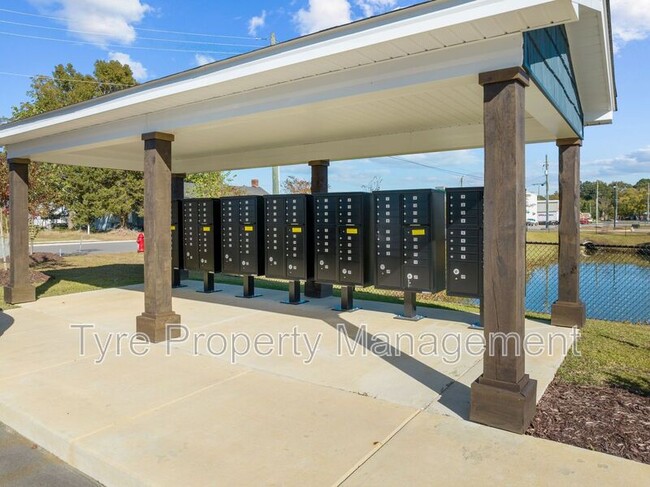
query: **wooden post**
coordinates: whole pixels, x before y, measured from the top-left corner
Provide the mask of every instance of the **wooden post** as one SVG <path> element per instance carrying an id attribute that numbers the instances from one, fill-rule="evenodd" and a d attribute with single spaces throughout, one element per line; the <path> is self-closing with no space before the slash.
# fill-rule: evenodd
<path id="1" fill-rule="evenodd" d="M 583 328 L 585 321 L 585 307 L 580 298 L 579 268 L 580 262 L 580 224 L 579 220 L 580 204 L 580 181 L 579 172 L 581 139 L 562 139 L 557 141 L 559 152 L 559 182 L 560 204 L 559 247 L 558 293 L 558 301 L 552 305 L 552 324 L 558 326 Z"/>
<path id="2" fill-rule="evenodd" d="M 328 179 L 328 168 L 330 164 L 330 160 L 319 160 L 317 161 L 310 161 L 309 164 L 311 168 L 311 190 L 312 194 L 317 193 L 327 193 L 329 188 Z M 312 298 L 323 298 L 332 296 L 333 292 L 333 286 L 330 284 L 322 284 L 312 280 L 305 281 L 305 296 Z"/>
<path id="3" fill-rule="evenodd" d="M 4 299 L 7 303 L 16 304 L 36 301 L 35 288 L 30 282 L 29 257 L 29 212 L 28 207 L 29 159 L 8 159 L 9 173 L 10 241 L 10 254 L 9 285 L 4 287 Z"/>
<path id="4" fill-rule="evenodd" d="M 137 318 L 137 331 L 146 335 L 155 343 L 180 336 L 180 330 L 171 327 L 168 334 L 167 324 L 180 324 L 180 316 L 172 312 L 172 301 L 171 288 L 172 284 L 171 259 L 171 176 L 172 156 L 171 147 L 174 139 L 173 135 L 155 132 L 141 135 L 145 145 L 144 170 L 145 196 L 144 200 L 145 250 L 145 312 Z"/>
<path id="5" fill-rule="evenodd" d="M 517 433 L 524 433 L 534 416 L 536 407 L 536 382 L 525 373 L 525 353 L 523 347 L 525 331 L 525 237 L 526 225 L 525 202 L 525 89 L 528 84 L 528 76 L 521 67 L 480 74 L 479 82 L 484 88 L 485 176 L 484 221 L 484 331 L 487 346 L 484 357 L 484 373 L 472 384 L 470 420 Z"/>

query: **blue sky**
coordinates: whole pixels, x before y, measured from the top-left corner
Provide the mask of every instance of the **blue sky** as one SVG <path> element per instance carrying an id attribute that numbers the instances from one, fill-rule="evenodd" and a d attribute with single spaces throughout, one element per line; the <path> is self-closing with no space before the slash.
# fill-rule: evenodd
<path id="1" fill-rule="evenodd" d="M 30 81 L 25 75 L 50 74 L 55 64 L 71 62 L 81 72 L 91 72 L 95 59 L 116 59 L 130 64 L 140 81 L 146 81 L 268 44 L 271 31 L 281 41 L 324 28 L 419 2 L 403 0 L 250 0 L 246 2 L 191 0 L 15 0 L 0 0 L 0 55 L 4 62 L 0 68 L 0 116 L 11 116 L 11 107 L 25 100 Z M 582 157 L 582 179 L 622 180 L 632 183 L 643 177 L 650 177 L 650 96 L 646 81 L 650 78 L 650 0 L 611 0 L 614 20 L 619 111 L 612 126 L 586 128 Z M 331 163 L 330 175 L 331 191 L 359 190 L 375 176 L 383 178 L 382 189 L 417 187 L 459 186 L 462 172 L 465 185 L 482 185 L 482 150 L 405 156 L 409 162 L 390 158 Z M 553 144 L 534 144 L 527 147 L 527 187 L 533 193 L 544 179 L 542 163 L 547 153 L 550 161 L 551 192 L 557 188 L 557 150 Z M 271 169 L 257 169 L 235 172 L 237 184 L 246 184 L 253 178 L 259 179 L 263 187 L 271 188 Z M 309 167 L 303 165 L 282 167 L 282 179 L 290 175 L 309 178 Z"/>

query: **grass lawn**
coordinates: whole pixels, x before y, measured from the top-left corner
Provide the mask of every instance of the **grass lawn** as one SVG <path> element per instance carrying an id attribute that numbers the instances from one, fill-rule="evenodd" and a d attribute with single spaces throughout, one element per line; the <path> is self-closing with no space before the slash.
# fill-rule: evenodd
<path id="1" fill-rule="evenodd" d="M 579 357 L 571 353 L 566 358 L 557 373 L 557 378 L 565 382 L 577 385 L 604 386 L 620 387 L 634 393 L 650 397 L 650 326 L 625 324 L 592 320 L 588 320 L 578 344 Z"/>
<path id="2" fill-rule="evenodd" d="M 627 232 L 619 231 L 615 233 L 611 232 L 605 232 L 599 228 L 598 233 L 591 229 L 582 229 L 580 235 L 582 241 L 590 241 L 598 244 L 611 245 L 622 245 L 633 246 L 650 242 L 650 231 L 647 226 L 633 232 L 627 230 Z M 552 229 L 547 232 L 544 230 L 529 230 L 527 233 L 527 242 L 549 242 L 558 243 L 558 234 L 557 229 Z"/>
<path id="3" fill-rule="evenodd" d="M 76 230 L 59 229 L 55 230 L 40 230 L 35 239 L 35 243 L 72 241 L 89 240 L 112 241 L 135 241 L 139 232 L 131 230 L 125 230 L 119 229 L 106 232 L 94 232 L 87 235 L 86 231 Z"/>

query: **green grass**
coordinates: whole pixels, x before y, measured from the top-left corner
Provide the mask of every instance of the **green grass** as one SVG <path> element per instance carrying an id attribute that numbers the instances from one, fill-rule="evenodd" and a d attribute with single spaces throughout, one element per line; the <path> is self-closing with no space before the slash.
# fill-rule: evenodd
<path id="1" fill-rule="evenodd" d="M 139 254 L 135 253 L 72 256 L 65 257 L 61 263 L 44 263 L 33 268 L 45 273 L 52 278 L 36 288 L 37 297 L 46 297 L 138 284 L 144 282 L 143 254 Z"/>
<path id="2" fill-rule="evenodd" d="M 588 320 L 578 344 L 579 356 L 569 353 L 557 373 L 557 377 L 563 381 L 579 385 L 604 386 L 620 387 L 645 396 L 650 396 L 650 326 Z"/>
<path id="3" fill-rule="evenodd" d="M 35 239 L 35 243 L 71 241 L 71 242 L 83 240 L 118 241 L 118 240 L 131 241 L 135 241 L 139 232 L 131 230 L 126 230 L 118 229 L 105 232 L 93 232 L 87 235 L 86 231 L 61 229 L 55 230 L 40 230 Z"/>
<path id="4" fill-rule="evenodd" d="M 580 233 L 580 238 L 582 242 L 589 241 L 599 244 L 610 245 L 626 245 L 633 246 L 650 242 L 650 231 L 647 226 L 640 229 L 632 233 L 627 225 L 627 231 L 620 230 L 615 233 L 611 232 L 604 232 L 600 228 L 597 234 L 594 230 L 582 230 Z M 547 242 L 558 243 L 558 235 L 557 228 L 548 232 L 544 230 L 529 230 L 527 233 L 527 242 Z"/>

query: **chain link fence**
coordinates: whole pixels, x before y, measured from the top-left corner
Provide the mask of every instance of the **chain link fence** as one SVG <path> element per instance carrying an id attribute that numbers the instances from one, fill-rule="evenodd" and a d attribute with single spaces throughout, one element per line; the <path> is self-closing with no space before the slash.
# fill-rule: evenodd
<path id="1" fill-rule="evenodd" d="M 628 246 L 603 245 L 588 243 L 581 246 L 581 256 L 580 276 L 581 298 L 585 304 L 588 318 L 611 321 L 650 324 L 650 245 Z M 526 264 L 526 310 L 530 312 L 550 315 L 552 305 L 558 298 L 558 243 L 528 242 Z M 418 294 L 418 302 L 424 304 L 452 303 L 467 306 L 478 307 L 479 301 L 474 299 L 451 297 L 444 292 L 433 294 Z M 361 292 L 398 299 L 402 297 L 402 292 L 364 288 Z"/>

